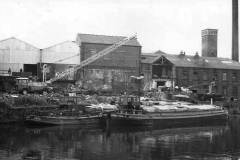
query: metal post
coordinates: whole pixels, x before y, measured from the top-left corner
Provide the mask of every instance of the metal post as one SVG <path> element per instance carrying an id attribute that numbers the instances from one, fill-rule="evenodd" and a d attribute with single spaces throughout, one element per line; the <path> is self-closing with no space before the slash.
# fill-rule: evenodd
<path id="1" fill-rule="evenodd" d="M 42 82 L 45 82 L 45 75 L 44 71 L 45 73 L 44 69 L 42 69 L 42 73 L 43 79 L 42 77 Z"/>

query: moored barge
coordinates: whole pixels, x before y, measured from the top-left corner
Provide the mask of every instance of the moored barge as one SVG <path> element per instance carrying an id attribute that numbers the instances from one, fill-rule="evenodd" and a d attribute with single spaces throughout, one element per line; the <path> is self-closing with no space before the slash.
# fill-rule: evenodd
<path id="1" fill-rule="evenodd" d="M 114 113 L 109 116 L 105 117 L 110 123 L 110 125 L 135 125 L 133 126 L 140 125 L 151 125 L 155 126 L 159 125 L 163 126 L 170 125 L 178 126 L 176 125 L 184 125 L 197 124 L 195 123 L 201 124 L 216 123 L 225 121 L 228 117 L 228 112 L 225 110 L 220 109 L 216 109 L 214 110 L 194 111 L 173 111 L 153 113 Z"/>
<path id="2" fill-rule="evenodd" d="M 102 117 L 99 113 L 99 115 L 90 115 L 72 116 L 35 116 L 37 115 L 27 117 L 25 121 L 27 124 L 36 125 L 96 125 L 98 124 L 101 117 Z"/>
<path id="3" fill-rule="evenodd" d="M 154 103 L 151 105 L 142 104 L 137 107 L 137 102 L 139 99 L 135 97 L 127 98 L 128 102 L 127 105 L 120 107 L 118 112 L 112 113 L 105 116 L 106 123 L 113 126 L 120 125 L 126 126 L 127 125 L 137 126 L 141 125 L 162 126 L 171 126 L 175 127 L 183 125 L 205 125 L 210 123 L 212 124 L 221 122 L 225 122 L 228 118 L 228 111 L 223 108 L 222 107 L 210 104 L 211 105 L 197 104 L 192 104 L 187 102 L 173 101 L 169 102 L 165 101 Z"/>

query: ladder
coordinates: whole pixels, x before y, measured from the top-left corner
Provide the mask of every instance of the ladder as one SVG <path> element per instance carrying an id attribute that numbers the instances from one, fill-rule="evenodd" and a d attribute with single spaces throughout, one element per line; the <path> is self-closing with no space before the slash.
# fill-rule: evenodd
<path id="1" fill-rule="evenodd" d="M 124 38 L 118 42 L 110 46 L 95 54 L 85 60 L 84 59 L 81 63 L 80 61 L 80 65 L 74 66 L 74 68 L 72 69 L 68 69 L 65 71 L 59 74 L 53 78 L 47 81 L 47 83 L 51 83 L 58 80 L 63 78 L 71 73 L 84 67 L 95 61 L 100 58 L 110 53 L 115 50 L 121 46 L 125 44 L 129 41 L 136 38 L 137 36 L 135 33 L 133 36 Z"/>

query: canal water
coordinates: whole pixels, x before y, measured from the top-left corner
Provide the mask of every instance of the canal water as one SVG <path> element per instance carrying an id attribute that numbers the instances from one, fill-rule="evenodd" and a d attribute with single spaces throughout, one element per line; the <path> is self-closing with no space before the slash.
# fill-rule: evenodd
<path id="1" fill-rule="evenodd" d="M 230 119 L 227 124 L 196 126 L 192 126 L 177 128 L 146 128 L 148 127 L 138 128 L 134 127 L 122 128 L 113 127 L 106 130 L 106 129 L 94 127 L 90 128 L 83 128 L 79 126 L 36 127 L 9 125 L 0 125 L 0 160 L 16 160 L 27 159 L 56 160 L 60 159 L 69 160 L 143 160 L 173 159 L 175 160 L 182 159 L 240 159 L 240 117 L 235 117 Z"/>

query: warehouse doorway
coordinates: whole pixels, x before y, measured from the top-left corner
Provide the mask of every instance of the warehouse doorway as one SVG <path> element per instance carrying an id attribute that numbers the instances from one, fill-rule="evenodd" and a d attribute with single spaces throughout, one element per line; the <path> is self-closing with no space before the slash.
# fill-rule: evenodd
<path id="1" fill-rule="evenodd" d="M 37 64 L 24 64 L 24 66 L 23 67 L 25 68 L 23 68 L 24 72 L 28 72 L 32 73 L 33 76 L 36 76 L 37 74 Z"/>

